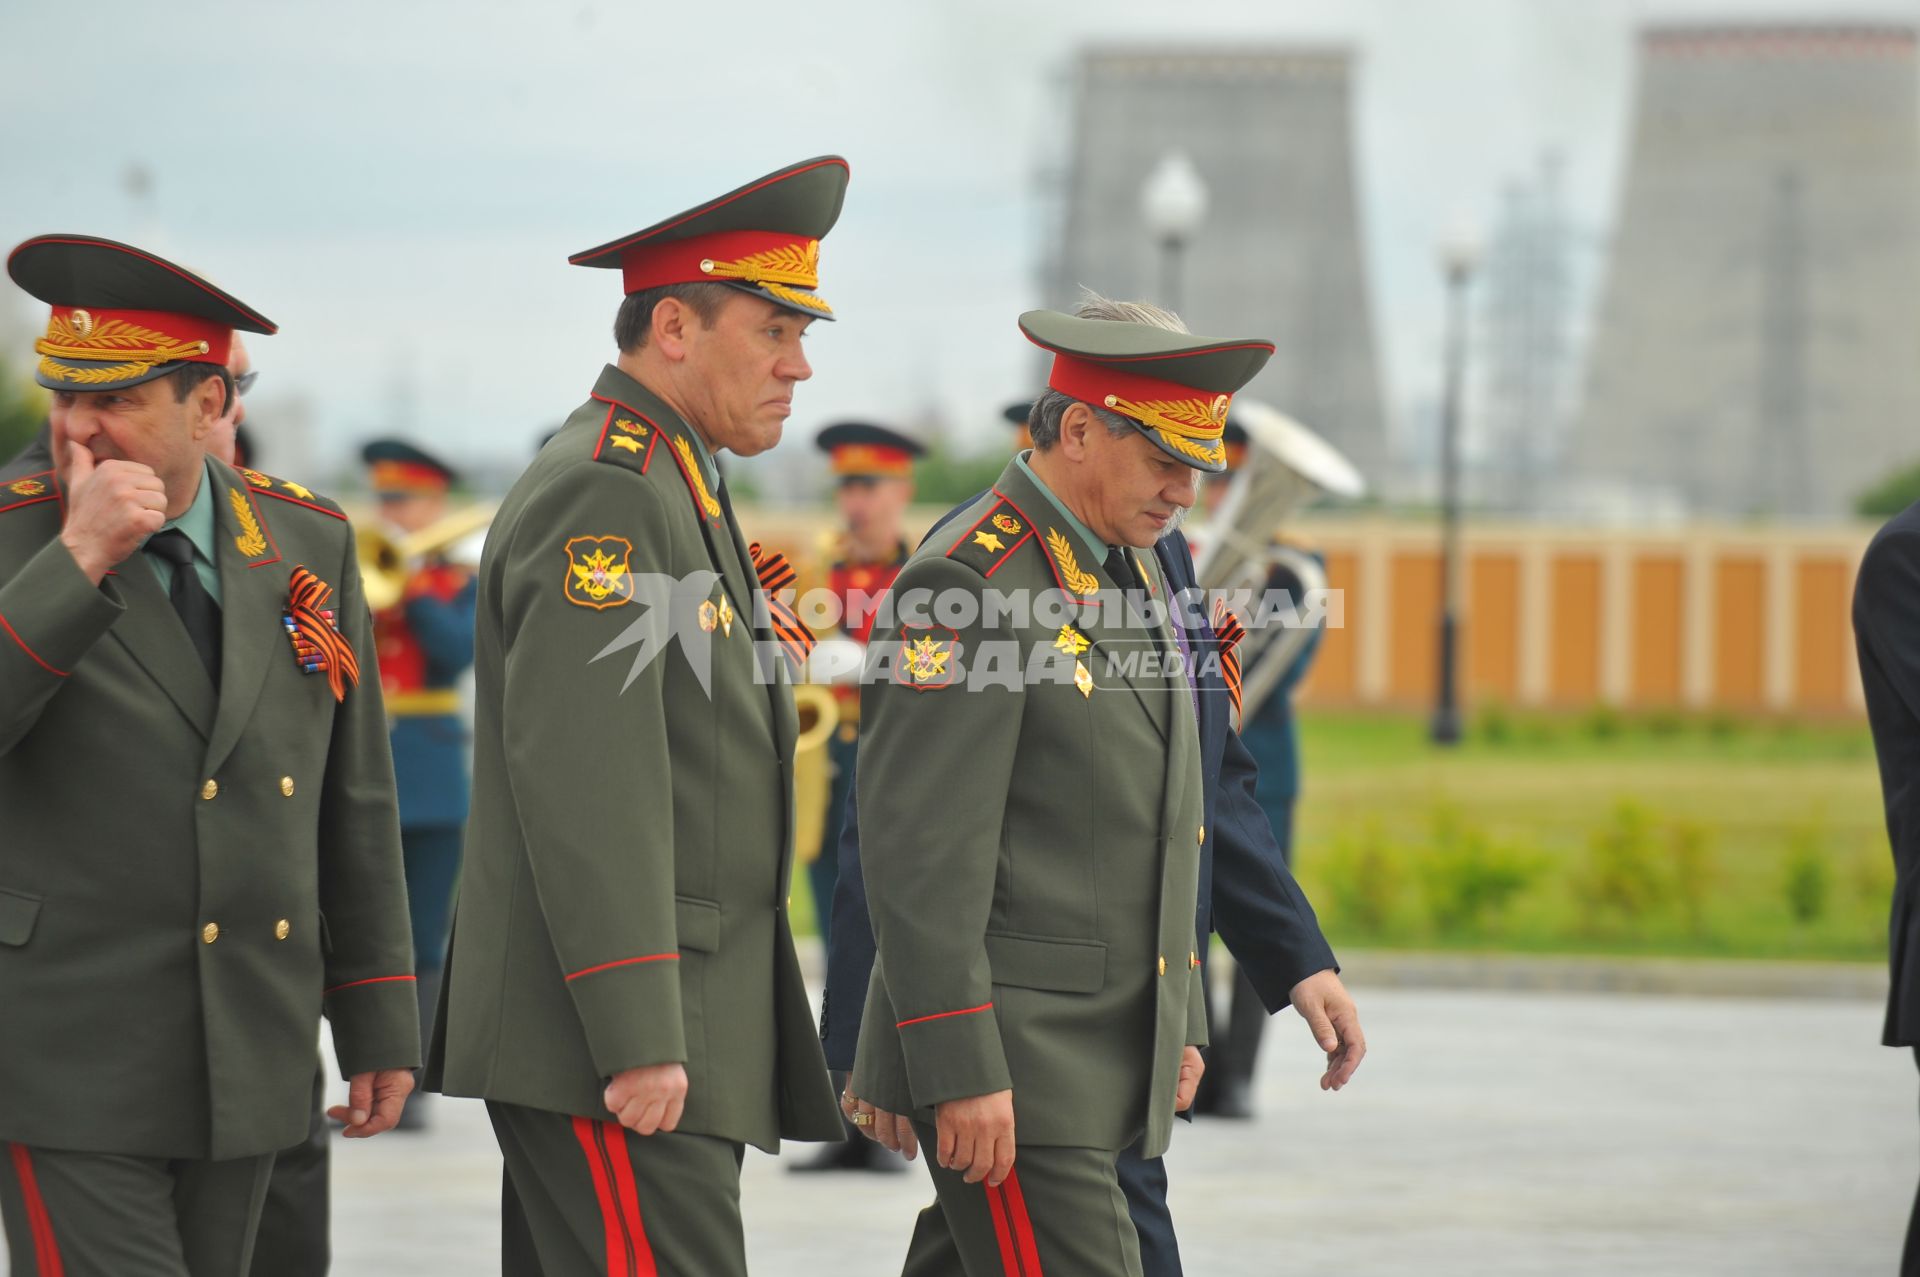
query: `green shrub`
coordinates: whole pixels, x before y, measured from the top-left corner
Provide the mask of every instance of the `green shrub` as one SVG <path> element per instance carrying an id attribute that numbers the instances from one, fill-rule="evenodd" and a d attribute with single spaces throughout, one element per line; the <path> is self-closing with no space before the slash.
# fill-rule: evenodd
<path id="1" fill-rule="evenodd" d="M 1711 830 L 1695 821 L 1676 821 L 1669 828 L 1673 893 L 1690 933 L 1698 938 L 1708 932 L 1707 908 L 1720 879 Z"/>
<path id="2" fill-rule="evenodd" d="M 1582 717 L 1582 731 L 1595 741 L 1610 741 L 1620 737 L 1624 724 L 1619 711 L 1610 705 L 1602 704 L 1594 707 Z"/>
<path id="3" fill-rule="evenodd" d="M 1831 869 L 1821 847 L 1817 830 L 1810 826 L 1800 826 L 1790 831 L 1783 880 L 1783 889 L 1790 914 L 1798 924 L 1807 925 L 1816 921 L 1826 912 L 1831 886 Z"/>
<path id="4" fill-rule="evenodd" d="M 1662 894 L 1661 858 L 1655 841 L 1652 816 L 1643 806 L 1629 799 L 1618 802 L 1608 823 L 1591 835 L 1586 863 L 1574 876 L 1575 897 L 1592 911 L 1592 921 L 1610 914 L 1629 921 L 1638 921 L 1658 904 Z"/>
<path id="5" fill-rule="evenodd" d="M 1329 912 L 1338 920 L 1341 929 L 1366 937 L 1382 937 L 1389 928 L 1405 886 L 1407 874 L 1404 856 L 1386 837 L 1378 821 L 1371 821 L 1356 835 L 1347 830 L 1336 836 L 1331 854 L 1321 866 L 1321 876 L 1328 893 Z"/>
<path id="6" fill-rule="evenodd" d="M 1513 716 L 1506 706 L 1496 701 L 1491 701 L 1479 712 L 1476 733 L 1486 744 L 1501 746 L 1513 743 L 1516 737 L 1516 726 Z"/>
<path id="7" fill-rule="evenodd" d="M 1420 860 L 1422 885 L 1434 927 L 1442 935 L 1470 936 L 1480 934 L 1487 923 L 1536 880 L 1542 867 L 1538 859 L 1495 844 L 1485 830 L 1468 822 L 1456 808 L 1443 804 L 1434 813 L 1434 844 Z"/>
<path id="8" fill-rule="evenodd" d="M 1670 710 L 1663 710 L 1652 714 L 1646 719 L 1645 726 L 1649 735 L 1656 738 L 1669 739 L 1681 735 L 1686 725 L 1682 715 Z"/>

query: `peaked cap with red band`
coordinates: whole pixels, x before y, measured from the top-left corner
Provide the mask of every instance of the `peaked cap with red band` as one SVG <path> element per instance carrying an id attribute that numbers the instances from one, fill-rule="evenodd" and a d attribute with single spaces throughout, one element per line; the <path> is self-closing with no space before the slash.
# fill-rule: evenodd
<path id="1" fill-rule="evenodd" d="M 847 162 L 839 156 L 823 156 L 791 165 L 635 233 L 571 256 L 570 265 L 621 269 L 627 295 L 673 283 L 721 282 L 808 317 L 834 319 L 830 305 L 817 295 L 819 244 L 840 215 L 849 174 Z"/>
<path id="2" fill-rule="evenodd" d="M 1260 339 L 1219 339 L 1174 332 L 1146 323 L 1080 318 L 1038 309 L 1021 315 L 1019 325 L 1027 338 L 1055 355 L 1048 385 L 1081 402 L 1125 416 L 1164 452 L 1193 468 L 1216 474 L 1227 469 L 1227 450 L 1223 438 L 1231 397 L 1260 371 L 1274 351 L 1274 343 Z"/>
<path id="3" fill-rule="evenodd" d="M 7 272 L 24 291 L 53 307 L 46 335 L 33 344 L 39 359 L 35 375 L 40 385 L 56 390 L 103 391 L 128 387 L 163 376 L 188 363 L 227 364 L 234 330 L 273 335 L 278 325 L 192 271 L 127 244 L 83 235 L 51 234 L 25 240 L 8 255 Z"/>
<path id="4" fill-rule="evenodd" d="M 911 477 L 915 460 L 926 452 L 920 442 L 898 431 L 876 424 L 850 421 L 829 425 L 815 437 L 815 445 L 828 454 L 832 471 L 840 479 L 891 477 Z"/>

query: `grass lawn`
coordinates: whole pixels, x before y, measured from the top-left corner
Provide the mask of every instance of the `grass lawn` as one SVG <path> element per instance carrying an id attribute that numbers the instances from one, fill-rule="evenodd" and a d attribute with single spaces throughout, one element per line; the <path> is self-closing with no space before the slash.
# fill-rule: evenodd
<path id="1" fill-rule="evenodd" d="M 1448 752 L 1428 744 L 1424 719 L 1335 714 L 1305 709 L 1302 719 L 1304 790 L 1298 811 L 1296 868 L 1336 945 L 1787 958 L 1884 959 L 1892 872 L 1869 734 L 1864 724 L 1788 724 L 1621 718 L 1607 713 L 1560 719 L 1489 715 L 1470 725 L 1468 741 Z"/>

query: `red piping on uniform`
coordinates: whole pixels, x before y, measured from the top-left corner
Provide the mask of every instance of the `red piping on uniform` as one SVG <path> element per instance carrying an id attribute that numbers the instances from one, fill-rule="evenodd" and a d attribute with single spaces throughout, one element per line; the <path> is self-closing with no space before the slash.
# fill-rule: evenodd
<path id="1" fill-rule="evenodd" d="M 61 678 L 69 677 L 69 673 L 55 668 L 40 657 L 31 649 L 5 619 L 3 615 L 0 615 L 0 628 L 4 628 L 9 636 L 38 664 L 44 669 Z"/>
<path id="2" fill-rule="evenodd" d="M 993 1004 L 990 1002 L 973 1008 L 943 1012 L 901 1021 L 896 1024 L 896 1028 L 902 1028 L 916 1024 L 949 1017 L 974 1014 L 992 1009 Z"/>
<path id="3" fill-rule="evenodd" d="M 1011 546 L 999 561 L 994 564 L 983 573 L 983 578 L 988 579 L 1003 566 L 1012 559 L 1013 554 L 1026 540 L 1035 538 L 1030 525 L 1028 531 Z"/>
<path id="4" fill-rule="evenodd" d="M 1023 1273 L 1028 1277 L 1043 1277 L 1034 1232 L 1016 1171 L 1011 1168 L 1001 1190 L 1006 1197 Z"/>
<path id="5" fill-rule="evenodd" d="M 585 1153 L 602 1217 L 607 1272 L 610 1277 L 632 1277 L 632 1267 L 625 1241 L 622 1220 L 615 1207 L 609 1182 L 609 1171 L 603 1156 L 602 1146 L 596 1140 L 596 1124 L 592 1119 L 576 1116 L 572 1120 L 574 1135 Z"/>
<path id="6" fill-rule="evenodd" d="M 50 490 L 44 495 L 26 498 L 0 507 L 0 513 L 6 512 L 49 501 L 55 501 L 61 499 L 58 490 Z"/>
<path id="7" fill-rule="evenodd" d="M 1003 1277 L 1021 1277 L 1018 1257 L 1013 1243 L 1007 1218 L 1007 1210 L 1003 1195 L 999 1188 L 983 1183 L 1002 1264 Z"/>
<path id="8" fill-rule="evenodd" d="M 300 505 L 343 521 L 348 520 L 345 513 L 275 490 L 252 488 L 252 493 L 268 495 L 293 504 Z"/>
<path id="9" fill-rule="evenodd" d="M 35 1259 L 35 1270 L 39 1277 L 63 1277 L 64 1270 L 53 1228 L 37 1183 L 28 1147 L 14 1142 L 9 1148 L 14 1170 L 19 1181 L 28 1217 Z"/>
<path id="10" fill-rule="evenodd" d="M 416 975 L 395 975 L 391 976 L 369 978 L 350 982 L 324 990 L 323 996 L 329 995 L 347 989 L 364 985 L 387 982 L 412 982 L 416 980 Z"/>
<path id="11" fill-rule="evenodd" d="M 612 1172 L 627 1236 L 631 1244 L 636 1277 L 657 1277 L 657 1268 L 643 1224 L 631 1162 L 626 1150 L 625 1129 L 618 1121 L 603 1121 L 599 1123 L 601 1138 Z"/>
<path id="12" fill-rule="evenodd" d="M 627 958 L 597 965 L 572 973 L 564 977 L 567 982 L 582 976 L 628 965 L 666 960 L 678 960 L 680 955 L 676 952 Z"/>

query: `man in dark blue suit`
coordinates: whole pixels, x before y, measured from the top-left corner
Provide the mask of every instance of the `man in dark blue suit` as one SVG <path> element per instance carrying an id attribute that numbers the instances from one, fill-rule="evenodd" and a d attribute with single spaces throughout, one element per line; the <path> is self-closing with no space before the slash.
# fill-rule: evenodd
<path id="1" fill-rule="evenodd" d="M 1339 981 L 1336 964 L 1311 907 L 1292 876 L 1256 794 L 1257 768 L 1234 730 L 1232 697 L 1217 654 L 1222 646 L 1202 609 L 1176 619 L 1183 645 L 1194 659 L 1206 808 L 1196 925 L 1199 953 L 1205 955 L 1210 934 L 1219 933 L 1270 1011 L 1294 1004 L 1328 1057 L 1322 1088 L 1338 1090 L 1350 1079 L 1367 1049 L 1354 1005 Z M 830 1069 L 851 1070 L 875 951 L 860 860 L 856 792 L 850 795 L 840 849 L 840 873 L 834 903 L 822 1036 Z M 1179 1277 L 1182 1270 L 1168 1207 L 1164 1161 L 1123 1154 L 1120 1179 L 1139 1238 L 1145 1277 Z M 1174 531 L 1155 547 L 1174 593 L 1195 588 L 1193 561 L 1184 537 Z"/>
<path id="2" fill-rule="evenodd" d="M 1913 780 L 1920 767 L 1920 504 L 1913 505 L 1886 524 L 1872 541 L 1860 566 L 1853 603 L 1853 619 L 1861 678 L 1881 777 L 1888 834 L 1896 872 L 1890 924 L 1890 988 L 1882 1041 L 1886 1046 L 1911 1047 L 1920 1062 L 1920 933 L 1920 908 L 1916 908 L 1916 883 L 1920 881 L 1920 792 Z M 1910 1215 L 1900 1273 L 1920 1277 L 1920 1195 Z"/>

